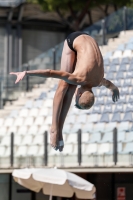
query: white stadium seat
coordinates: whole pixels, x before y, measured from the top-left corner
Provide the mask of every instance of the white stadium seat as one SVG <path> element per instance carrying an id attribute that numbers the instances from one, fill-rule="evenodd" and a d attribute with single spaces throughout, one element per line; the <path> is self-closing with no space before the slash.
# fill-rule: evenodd
<path id="1" fill-rule="evenodd" d="M 118 127 L 117 126 L 117 123 L 115 122 L 109 122 L 111 123 L 107 123 L 105 127 L 105 132 L 112 132 L 114 128 Z"/>
<path id="2" fill-rule="evenodd" d="M 86 123 L 82 128 L 82 132 L 85 133 L 91 133 L 93 130 L 93 125 L 94 127 L 93 123 Z"/>
<path id="3" fill-rule="evenodd" d="M 78 146 L 79 145 L 75 144 L 73 146 L 72 156 L 73 155 L 77 156 L 78 154 Z M 86 145 L 84 144 L 82 144 L 81 148 L 82 156 L 84 154 L 86 147 Z"/>
<path id="4" fill-rule="evenodd" d="M 35 157 L 36 156 L 37 158 L 39 149 L 40 148 L 36 145 L 30 145 L 32 146 L 28 147 L 27 154 L 29 156 L 34 156 Z"/>
<path id="5" fill-rule="evenodd" d="M 20 117 L 16 119 L 13 125 L 16 126 L 20 127 L 21 126 L 23 125 L 24 120 L 25 119 L 21 117 L 20 119 Z"/>
<path id="6" fill-rule="evenodd" d="M 123 132 L 118 132 L 118 134 L 117 141 L 120 142 L 124 142 L 125 140 L 125 135 L 126 135 L 125 131 Z"/>
<path id="7" fill-rule="evenodd" d="M 71 124 L 67 124 L 65 123 L 63 127 L 63 133 L 70 133 L 71 131 Z"/>
<path id="8" fill-rule="evenodd" d="M 99 132 L 104 132 L 105 128 L 105 123 L 98 123 L 93 126 L 93 131 L 94 133 Z"/>
<path id="9" fill-rule="evenodd" d="M 62 154 L 65 155 L 71 155 L 73 153 L 74 149 L 74 145 L 72 144 L 66 144 L 64 147 Z"/>
<path id="10" fill-rule="evenodd" d="M 29 113 L 29 109 L 25 108 L 24 108 L 20 110 L 19 115 L 21 117 L 25 117 L 26 118 L 27 117 Z"/>
<path id="11" fill-rule="evenodd" d="M 49 125 L 51 125 L 52 121 L 52 116 L 48 116 L 48 118 L 47 116 L 44 122 L 44 124 Z"/>
<path id="12" fill-rule="evenodd" d="M 91 135 L 90 133 L 90 138 L 89 143 L 91 143 L 100 142 L 101 140 L 101 133 L 92 133 Z"/>
<path id="13" fill-rule="evenodd" d="M 132 57 L 133 55 L 131 50 L 126 50 L 123 52 L 123 56 L 121 57 Z"/>
<path id="14" fill-rule="evenodd" d="M 21 142 L 22 145 L 31 145 L 33 140 L 33 136 L 31 135 L 25 135 L 22 141 Z"/>
<path id="15" fill-rule="evenodd" d="M 0 118 L 0 128 L 2 126 L 4 122 L 4 118 Z"/>
<path id="16" fill-rule="evenodd" d="M 32 108 L 29 112 L 29 116 L 32 117 L 37 117 L 38 116 L 38 112 L 39 112 L 38 108 Z"/>
<path id="17" fill-rule="evenodd" d="M 44 117 L 42 116 L 43 117 L 39 116 L 35 119 L 34 124 L 34 125 L 38 125 L 39 126 L 44 125 Z"/>
<path id="18" fill-rule="evenodd" d="M 7 133 L 8 128 L 6 127 L 0 127 L 0 136 L 5 136 Z"/>
<path id="19" fill-rule="evenodd" d="M 53 99 L 49 99 L 45 100 L 45 101 L 43 106 L 47 108 L 48 107 L 52 107 L 53 105 Z"/>
<path id="20" fill-rule="evenodd" d="M 9 128 L 8 129 L 6 133 L 8 135 L 10 135 L 12 133 L 17 134 L 17 127 L 13 126 L 12 126 Z"/>
<path id="21" fill-rule="evenodd" d="M 104 135 L 101 141 L 99 142 L 104 143 L 108 142 L 109 144 L 109 142 L 112 143 L 113 141 L 113 132 L 106 132 L 108 133 L 104 133 Z"/>
<path id="22" fill-rule="evenodd" d="M 133 153 L 133 142 L 128 142 L 130 143 L 126 143 L 124 148 L 122 152 L 124 154 L 126 154 Z"/>
<path id="23" fill-rule="evenodd" d="M 27 134 L 35 135 L 38 134 L 38 126 L 34 125 L 31 125 L 27 132 Z"/>
<path id="24" fill-rule="evenodd" d="M 116 50 L 112 56 L 112 58 L 121 58 L 122 56 L 122 51 L 118 50 Z"/>
<path id="25" fill-rule="evenodd" d="M 17 133 L 17 134 L 22 135 L 26 135 L 28 131 L 28 127 L 26 126 L 22 126 L 18 128 Z"/>
<path id="26" fill-rule="evenodd" d="M 88 123 L 97 122 L 98 120 L 98 114 L 92 114 L 88 116 L 87 124 Z"/>
<path id="27" fill-rule="evenodd" d="M 67 116 L 66 119 L 65 123 L 68 124 L 75 124 L 75 122 L 76 116 L 74 115 L 70 115 L 72 116 Z"/>
<path id="28" fill-rule="evenodd" d="M 125 131 L 130 129 L 130 123 L 128 122 L 121 122 L 118 126 L 118 131 Z"/>
<path id="29" fill-rule="evenodd" d="M 78 122 L 77 121 L 74 125 L 73 123 L 73 127 L 72 125 L 71 128 L 70 133 L 77 133 L 79 129 L 82 129 L 82 124 Z"/>
<path id="30" fill-rule="evenodd" d="M 77 143 L 77 140 L 78 134 L 74 133 L 70 134 L 69 133 L 66 141 L 66 142 L 71 144 L 72 143 Z"/>
<path id="31" fill-rule="evenodd" d="M 36 135 L 33 140 L 32 144 L 35 145 L 43 145 L 44 143 L 44 135 L 42 134 L 43 135 L 40 134 L 38 135 Z"/>
<path id="32" fill-rule="evenodd" d="M 86 149 L 84 153 L 84 154 L 89 155 L 97 153 L 98 149 L 98 144 L 94 143 L 90 144 L 89 143 L 86 147 Z"/>
<path id="33" fill-rule="evenodd" d="M 14 121 L 14 119 L 12 118 L 7 118 L 6 120 L 5 118 L 4 125 L 6 127 L 11 127 L 13 125 Z"/>
<path id="34" fill-rule="evenodd" d="M 81 137 L 82 139 L 81 138 L 82 142 L 82 143 L 89 142 L 90 136 L 90 134 L 88 133 L 82 133 Z"/>
<path id="35" fill-rule="evenodd" d="M 22 140 L 22 136 L 18 135 L 14 135 L 14 145 L 18 145 L 16 146 L 21 145 Z"/>
<path id="36" fill-rule="evenodd" d="M 10 146 L 11 142 L 11 136 L 7 135 L 9 136 L 4 136 L 2 137 L 0 145 L 3 146 Z"/>
<path id="37" fill-rule="evenodd" d="M 105 154 L 111 151 L 112 147 L 111 149 L 112 145 L 113 144 L 107 143 L 104 143 L 100 144 L 100 145 L 97 152 L 98 155 L 103 154 Z"/>
<path id="38" fill-rule="evenodd" d="M 126 142 L 133 142 L 133 131 L 127 133 Z"/>
<path id="39" fill-rule="evenodd" d="M 85 124 L 87 120 L 87 115 L 86 114 L 82 114 L 82 115 L 77 116 L 76 122 L 78 123 L 82 123 Z"/>
<path id="40" fill-rule="evenodd" d="M 48 108 L 41 108 L 39 111 L 38 116 L 44 116 L 44 117 L 48 116 L 50 112 L 49 113 L 50 109 Z"/>
<path id="41" fill-rule="evenodd" d="M 28 147 L 26 146 L 18 146 L 17 152 L 16 150 L 15 153 L 15 157 L 22 157 L 20 156 L 25 157 L 26 157 L 28 152 L 27 149 L 28 151 Z"/>
<path id="42" fill-rule="evenodd" d="M 24 122 L 24 126 L 32 126 L 30 125 L 34 124 L 34 118 L 32 117 L 27 117 Z"/>
<path id="43" fill-rule="evenodd" d="M 0 157 L 1 157 L 5 156 L 6 148 L 5 146 L 0 146 Z"/>
<path id="44" fill-rule="evenodd" d="M 39 129 L 37 134 L 44 134 L 45 131 L 49 131 L 49 126 L 47 125 L 41 125 Z"/>

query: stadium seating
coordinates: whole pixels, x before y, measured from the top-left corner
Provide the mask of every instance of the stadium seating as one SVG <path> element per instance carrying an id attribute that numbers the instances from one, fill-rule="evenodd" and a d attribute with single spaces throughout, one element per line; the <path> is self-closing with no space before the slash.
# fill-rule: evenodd
<path id="1" fill-rule="evenodd" d="M 63 131 L 65 146 L 62 154 L 54 150 L 50 147 L 50 139 L 48 134 L 48 155 L 49 165 L 77 165 L 77 154 L 78 150 L 77 133 L 80 128 L 82 132 L 82 165 L 113 165 L 113 160 L 112 156 L 113 150 L 113 129 L 117 126 L 118 134 L 118 165 L 130 165 L 129 159 L 133 152 L 133 94 L 132 85 L 133 87 L 133 43 L 130 43 L 130 38 L 127 43 L 121 44 L 115 50 L 108 52 L 104 55 L 105 77 L 110 80 L 120 88 L 120 98 L 118 102 L 114 103 L 112 100 L 110 91 L 104 87 L 92 88 L 95 95 L 95 103 L 92 109 L 82 111 L 75 108 L 74 105 L 74 98 L 73 100 L 64 125 Z M 4 118 L 0 117 L 0 161 L 2 158 L 5 164 L 10 161 L 9 157 L 10 153 L 10 135 L 12 131 L 14 133 L 15 165 L 22 165 L 29 163 L 36 165 L 43 165 L 44 155 L 44 132 L 47 131 L 49 133 L 52 120 L 52 113 L 53 99 L 57 86 L 57 80 L 50 79 L 45 82 L 42 88 L 38 88 L 32 92 L 30 98 L 26 98 L 26 102 L 17 109 L 12 110 L 8 116 Z M 42 68 L 44 65 L 50 67 L 51 65 L 51 50 L 39 56 L 34 60 L 33 64 Z M 57 50 L 57 65 L 60 61 L 63 45 L 63 43 L 56 46 Z M 34 98 L 34 91 L 37 94 Z"/>

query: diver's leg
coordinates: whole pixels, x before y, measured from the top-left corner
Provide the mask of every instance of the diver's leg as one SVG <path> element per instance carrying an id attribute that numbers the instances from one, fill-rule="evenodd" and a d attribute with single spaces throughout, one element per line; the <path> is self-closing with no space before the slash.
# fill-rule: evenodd
<path id="1" fill-rule="evenodd" d="M 54 148 L 58 149 L 59 137 L 61 138 L 62 136 L 62 134 L 59 134 L 59 124 L 61 119 L 60 115 L 61 115 L 64 102 L 65 96 L 67 92 L 68 90 L 69 92 L 69 84 L 62 80 L 60 80 L 54 97 L 53 106 L 52 124 L 51 128 L 50 137 L 51 144 Z M 74 52 L 68 47 L 67 42 L 65 39 L 62 55 L 61 62 L 61 69 L 62 71 L 66 71 L 70 73 L 71 73 L 74 71 L 75 67 L 75 61 L 76 57 L 75 52 Z M 64 109 L 69 109 L 70 105 L 66 105 L 67 108 Z M 65 119 L 65 113 L 64 115 L 64 121 Z M 67 112 L 66 113 L 67 115 Z"/>
<path id="2" fill-rule="evenodd" d="M 63 100 L 62 108 L 61 111 L 59 121 L 59 141 L 62 141 L 63 139 L 62 131 L 64 123 L 66 117 L 71 104 L 72 99 L 75 92 L 77 86 L 73 85 L 69 85 L 69 87 L 67 91 Z M 63 144 L 58 146 L 60 152 L 61 151 L 62 151 L 64 146 Z"/>

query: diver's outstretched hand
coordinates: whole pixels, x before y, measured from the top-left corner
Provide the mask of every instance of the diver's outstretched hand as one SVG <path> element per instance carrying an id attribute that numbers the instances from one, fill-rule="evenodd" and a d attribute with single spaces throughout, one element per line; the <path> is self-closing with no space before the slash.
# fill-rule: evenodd
<path id="1" fill-rule="evenodd" d="M 115 103 L 119 98 L 119 89 L 117 87 L 113 87 L 112 91 L 111 89 L 112 93 L 112 99 Z"/>
<path id="2" fill-rule="evenodd" d="M 19 82 L 21 81 L 19 80 L 21 80 L 25 77 L 26 73 L 26 71 L 22 71 L 24 72 L 11 72 L 9 73 L 17 76 L 17 78 L 15 82 L 15 84 Z"/>

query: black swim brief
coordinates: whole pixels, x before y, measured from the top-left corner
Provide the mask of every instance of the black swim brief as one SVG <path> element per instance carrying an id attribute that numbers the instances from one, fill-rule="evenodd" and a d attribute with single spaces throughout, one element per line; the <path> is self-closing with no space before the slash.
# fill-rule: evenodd
<path id="1" fill-rule="evenodd" d="M 75 38 L 81 35 L 87 35 L 89 34 L 79 31 L 75 32 L 74 32 L 68 35 L 66 39 L 68 44 L 69 48 L 76 53 L 76 51 L 73 47 L 73 42 Z"/>

